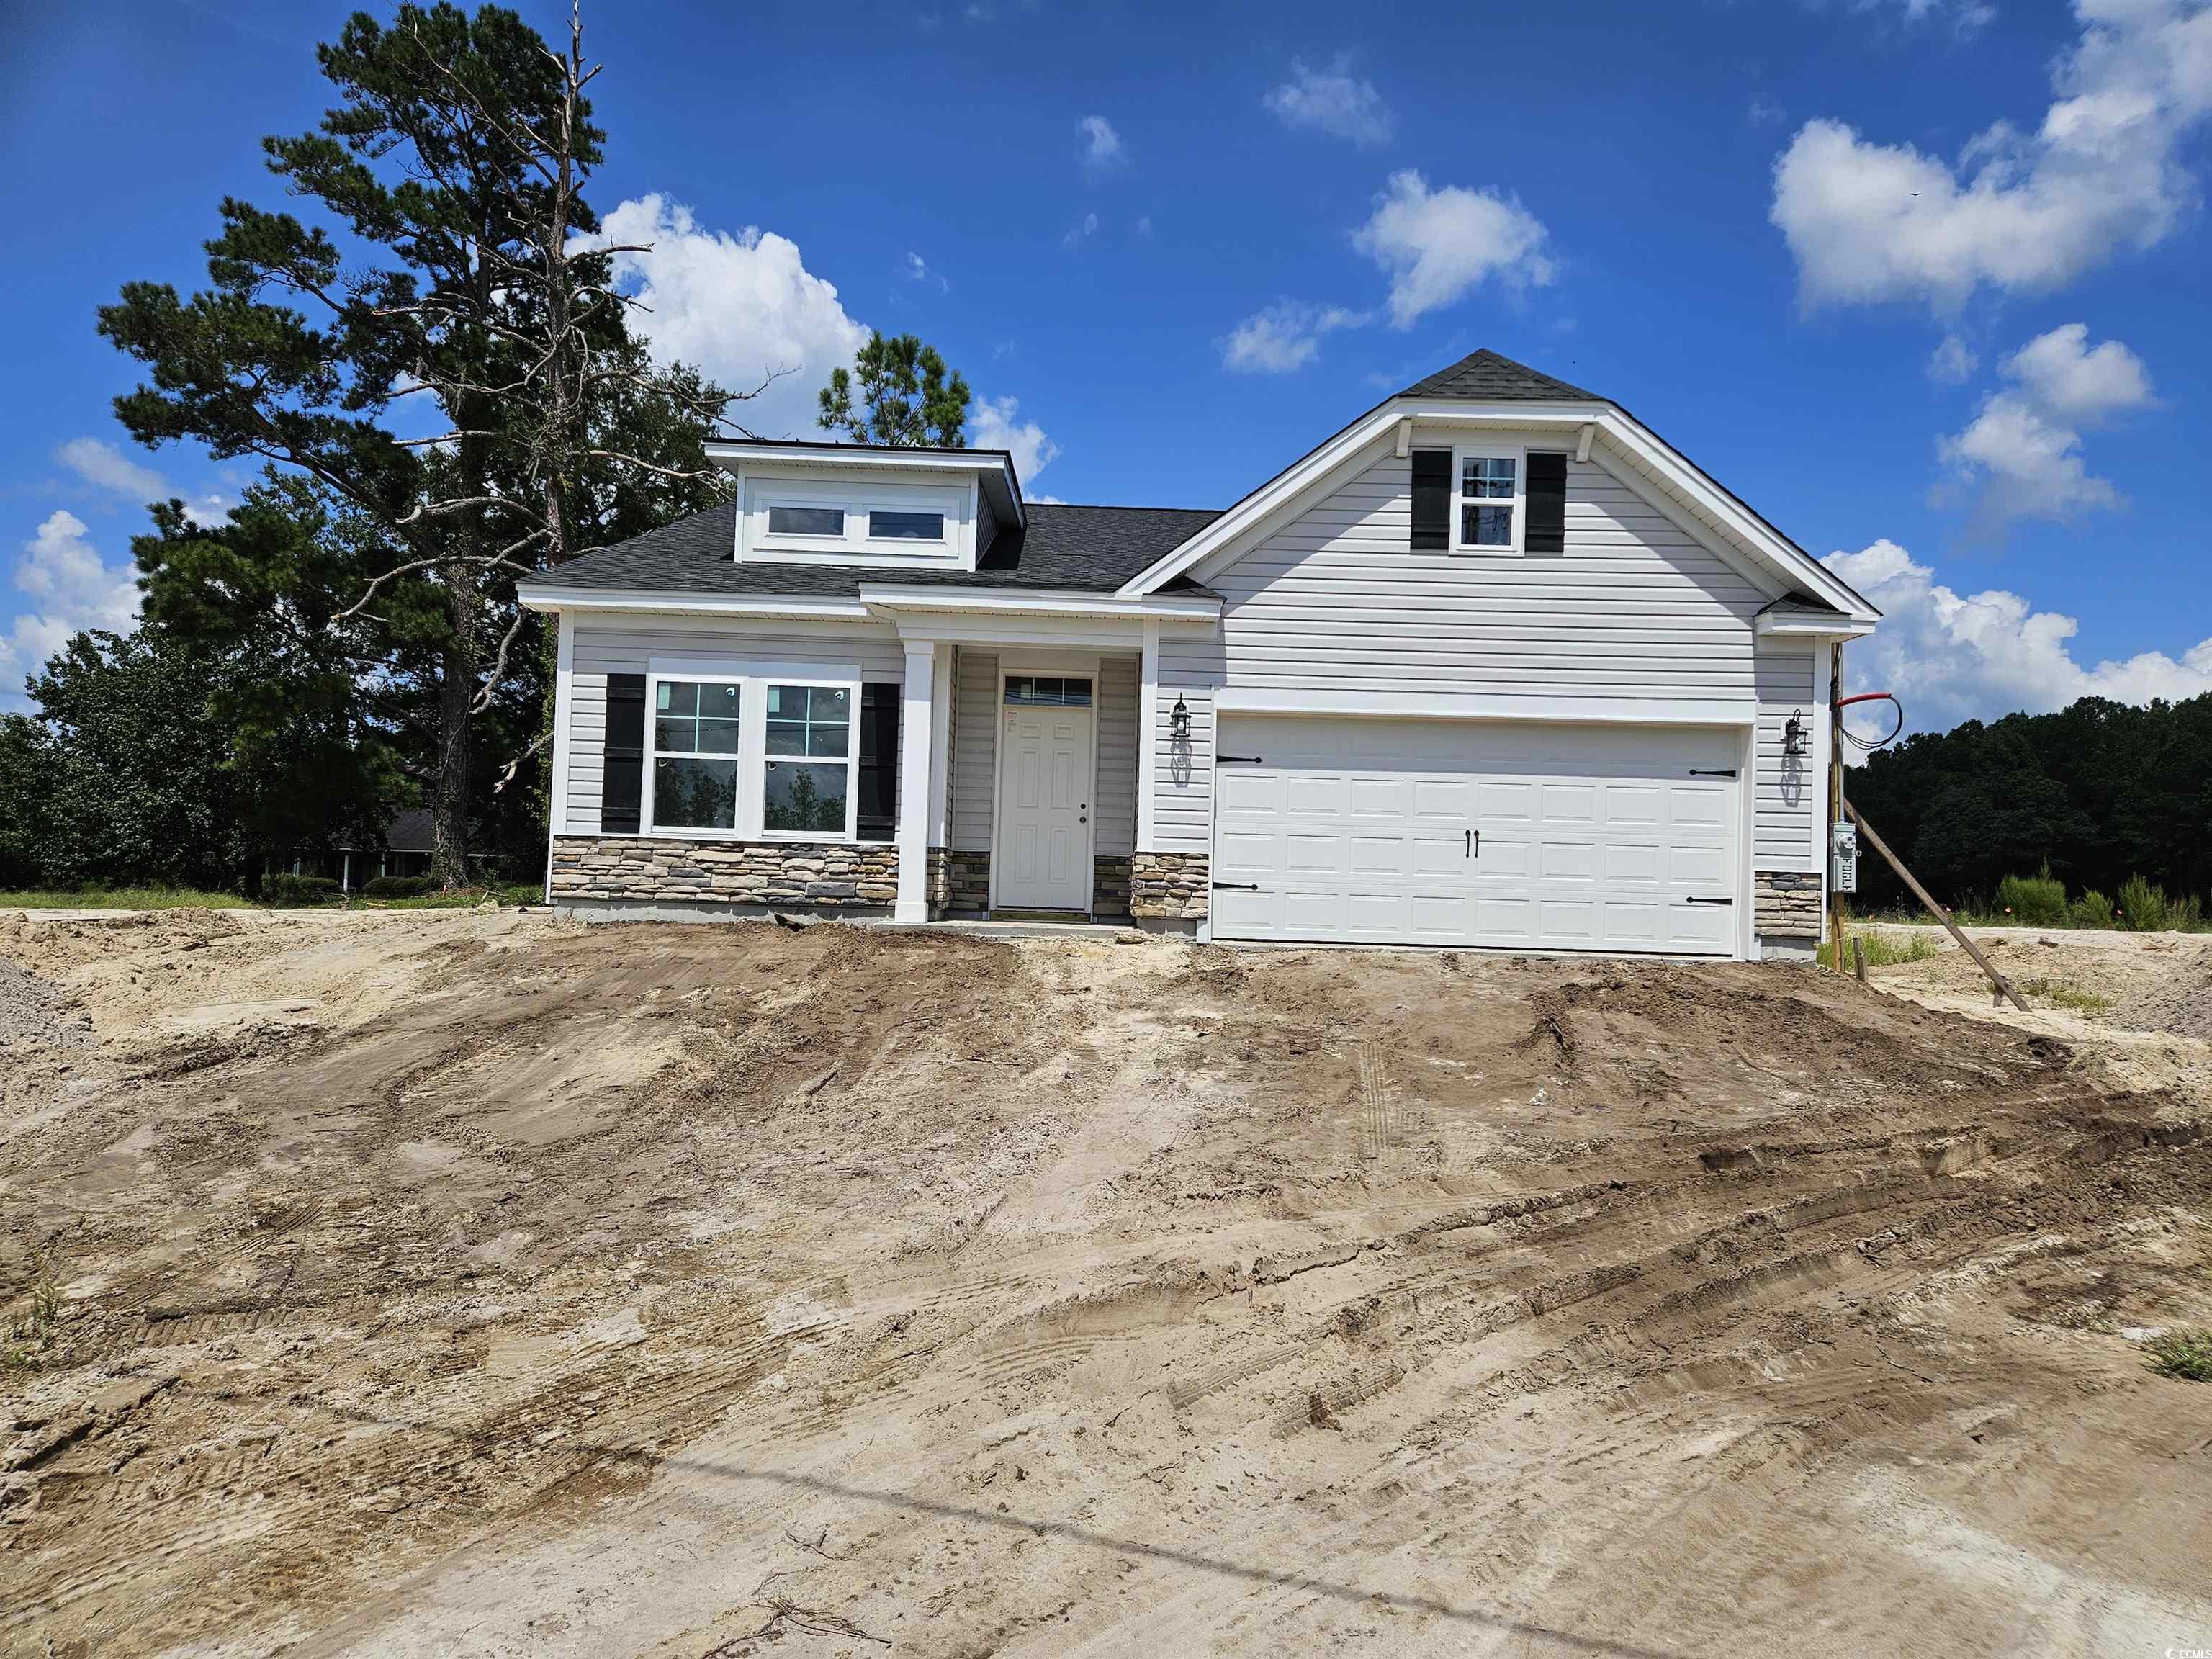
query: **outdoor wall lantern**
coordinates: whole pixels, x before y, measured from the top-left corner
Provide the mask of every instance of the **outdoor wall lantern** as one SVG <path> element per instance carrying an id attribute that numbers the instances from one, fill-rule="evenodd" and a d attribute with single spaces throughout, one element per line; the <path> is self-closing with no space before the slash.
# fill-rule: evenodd
<path id="1" fill-rule="evenodd" d="M 1191 714 L 1180 694 L 1170 713 L 1170 726 L 1172 735 L 1177 738 L 1187 738 L 1189 732 Z"/>
<path id="2" fill-rule="evenodd" d="M 1801 711 L 1794 712 L 1786 721 L 1784 734 L 1784 752 L 1788 755 L 1802 755 L 1805 753 L 1807 735 Z"/>

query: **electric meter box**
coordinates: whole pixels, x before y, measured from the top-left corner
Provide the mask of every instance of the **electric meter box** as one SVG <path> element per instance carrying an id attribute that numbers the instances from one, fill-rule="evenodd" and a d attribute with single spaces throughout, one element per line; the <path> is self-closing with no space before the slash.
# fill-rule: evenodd
<path id="1" fill-rule="evenodd" d="M 1834 892 L 1849 894 L 1856 892 L 1858 850 L 1856 826 L 1848 820 L 1832 824 L 1830 863 L 1830 888 Z"/>

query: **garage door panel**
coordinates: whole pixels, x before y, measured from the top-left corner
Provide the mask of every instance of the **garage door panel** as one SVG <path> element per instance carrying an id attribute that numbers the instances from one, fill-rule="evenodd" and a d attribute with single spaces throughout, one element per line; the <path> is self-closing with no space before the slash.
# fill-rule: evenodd
<path id="1" fill-rule="evenodd" d="M 1729 730 L 1536 726 L 1501 722 L 1401 721 L 1224 715 L 1223 749 L 1269 757 L 1270 764 L 1218 768 L 1216 873 L 1214 927 L 1217 936 L 1729 954 L 1737 920 L 1731 906 L 1689 902 L 1734 896 L 1738 781 L 1688 775 L 1692 769 L 1725 771 L 1736 761 L 1741 736 Z"/>

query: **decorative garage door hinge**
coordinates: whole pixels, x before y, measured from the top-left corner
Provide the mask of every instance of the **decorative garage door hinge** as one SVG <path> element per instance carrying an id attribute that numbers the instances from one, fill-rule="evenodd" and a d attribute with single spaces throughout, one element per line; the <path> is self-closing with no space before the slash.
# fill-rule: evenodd
<path id="1" fill-rule="evenodd" d="M 1694 777 L 1699 776 L 1717 777 L 1733 779 L 1739 777 L 1738 769 L 1710 770 L 1697 769 L 1689 769 L 1688 775 Z"/>
<path id="2" fill-rule="evenodd" d="M 1241 763 L 1259 764 L 1263 763 L 1263 757 L 1256 756 L 1249 757 L 1224 754 L 1217 754 L 1214 759 L 1222 763 Z"/>
<path id="3" fill-rule="evenodd" d="M 1243 884 L 1216 880 L 1210 883 L 1213 890 L 1248 890 L 1255 891 L 1260 890 L 1258 884 Z"/>
<path id="4" fill-rule="evenodd" d="M 1692 904 L 1732 906 L 1734 902 L 1733 896 L 1711 897 L 1692 896 L 1687 898 L 1686 902 Z"/>

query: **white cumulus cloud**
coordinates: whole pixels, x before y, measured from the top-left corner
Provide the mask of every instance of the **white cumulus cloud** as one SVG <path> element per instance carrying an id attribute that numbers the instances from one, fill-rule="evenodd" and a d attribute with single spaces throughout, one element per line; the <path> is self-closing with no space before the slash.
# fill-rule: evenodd
<path id="1" fill-rule="evenodd" d="M 1555 275 L 1545 227 L 1516 199 L 1495 190 L 1449 186 L 1431 190 L 1420 173 L 1409 169 L 1392 174 L 1370 219 L 1354 234 L 1354 245 L 1390 275 L 1390 319 L 1396 328 L 1409 328 L 1421 315 L 1456 301 L 1472 288 L 1490 278 L 1515 288 L 1548 284 Z"/>
<path id="2" fill-rule="evenodd" d="M 14 586 L 26 599 L 26 607 L 0 636 L 0 699 L 15 702 L 24 678 L 35 672 L 77 632 L 95 628 L 125 633 L 136 626 L 141 599 L 132 566 L 106 564 L 89 540 L 88 526 L 72 513 L 58 509 L 40 524 L 33 538 L 22 544 L 14 574 Z"/>
<path id="3" fill-rule="evenodd" d="M 2121 498 L 2111 482 L 2091 472 L 2081 450 L 2081 431 L 2120 412 L 2148 406 L 2154 400 L 2149 377 L 2142 360 L 2122 343 L 2113 339 L 2089 348 L 2087 325 L 2063 325 L 2033 340 L 2002 362 L 2002 368 L 2010 385 L 1984 398 L 1974 419 L 1962 432 L 1940 441 L 1939 451 L 1963 483 L 1978 494 L 1978 528 L 1989 534 L 2014 517 L 2063 519 L 2086 510 L 2118 507 Z"/>
<path id="4" fill-rule="evenodd" d="M 1943 385 L 1960 385 L 1972 377 L 1978 366 L 1978 357 L 1958 334 L 1947 333 L 1931 354 L 1927 364 L 1927 372 L 1931 380 Z"/>
<path id="5" fill-rule="evenodd" d="M 656 192 L 621 203 L 604 217 L 601 239 L 609 244 L 652 244 L 651 251 L 614 255 L 617 279 L 650 310 L 633 314 L 632 324 L 645 336 L 656 361 L 690 363 L 732 392 L 751 392 L 771 374 L 781 373 L 758 397 L 730 406 L 730 418 L 744 428 L 766 436 L 806 436 L 814 428 L 817 393 L 834 368 L 850 365 L 868 331 L 846 313 L 835 287 L 807 270 L 796 243 L 750 225 L 734 234 L 706 229 L 688 207 Z"/>
<path id="6" fill-rule="evenodd" d="M 2176 700 L 2212 691 L 2212 637 L 2193 645 L 2179 660 L 2156 651 L 2083 666 L 2069 647 L 2079 625 L 2072 616 L 2035 609 L 2022 595 L 1998 588 L 1962 596 L 1892 540 L 1882 539 L 1857 552 L 1836 551 L 1821 562 L 1884 611 L 1884 620 L 1871 639 L 1852 644 L 1844 653 L 1848 690 L 1885 690 L 1901 698 L 1911 730 L 1944 730 L 1966 719 L 1990 720 L 2013 711 L 2050 712 L 2089 695 L 2138 705 L 2160 697 Z"/>
<path id="7" fill-rule="evenodd" d="M 1127 159 L 1123 139 L 1103 115 L 1092 114 L 1083 117 L 1077 124 L 1077 130 L 1084 138 L 1083 158 L 1087 166 L 1103 169 L 1112 167 Z"/>
<path id="8" fill-rule="evenodd" d="M 2185 140 L 2212 110 L 2212 0 L 2075 0 L 2079 36 L 2053 69 L 2054 97 L 2033 133 L 2001 121 L 1984 130 L 1950 160 L 1906 143 L 1875 143 L 1833 118 L 1808 122 L 1777 162 L 1771 217 L 1792 249 L 1806 305 L 1919 299 L 1951 311 L 1984 285 L 2002 292 L 2053 290 L 2124 248 L 2148 249 L 2170 234 L 2197 195 L 2182 155 Z"/>
<path id="9" fill-rule="evenodd" d="M 1349 55 L 1340 53 L 1326 70 L 1317 70 L 1294 58 L 1290 79 L 1267 93 L 1262 103 L 1288 127 L 1313 129 L 1364 147 L 1387 143 L 1394 130 L 1394 115 L 1371 82 L 1351 74 Z"/>
<path id="10" fill-rule="evenodd" d="M 1018 400 L 1011 395 L 996 398 L 979 397 L 971 408 L 967 422 L 967 441 L 971 447 L 1009 451 L 1025 493 L 1032 500 L 1048 499 L 1029 493 L 1030 483 L 1061 451 L 1036 421 L 1019 418 Z"/>
<path id="11" fill-rule="evenodd" d="M 1218 343 L 1224 367 L 1237 373 L 1288 373 L 1311 361 L 1318 353 L 1321 337 L 1336 330 L 1364 325 L 1369 319 L 1365 313 L 1285 300 L 1249 316 Z"/>
<path id="12" fill-rule="evenodd" d="M 109 443 L 86 435 L 67 441 L 55 450 L 55 459 L 76 474 L 83 483 L 134 505 L 143 506 L 182 495 L 161 473 L 132 459 Z M 228 498 L 212 491 L 185 501 L 185 514 L 193 522 L 205 526 L 220 523 L 226 518 L 231 505 Z"/>

